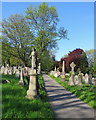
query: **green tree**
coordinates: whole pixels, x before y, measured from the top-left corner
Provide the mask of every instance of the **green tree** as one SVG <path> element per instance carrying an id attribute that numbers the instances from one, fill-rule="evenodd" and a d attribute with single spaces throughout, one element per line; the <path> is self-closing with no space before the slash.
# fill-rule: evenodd
<path id="1" fill-rule="evenodd" d="M 57 40 L 59 40 L 63 38 L 63 39 L 67 38 L 67 30 L 64 30 L 63 26 L 62 28 L 61 26 L 58 30 L 57 27 L 58 21 L 59 21 L 57 12 L 55 7 L 54 6 L 48 7 L 49 6 L 45 3 L 43 3 L 39 5 L 37 9 L 37 7 L 33 8 L 31 7 L 33 6 L 28 7 L 26 13 L 26 17 L 29 21 L 30 29 L 35 33 L 34 36 L 34 40 L 33 42 L 34 46 L 37 50 L 38 54 L 38 58 L 39 62 L 40 62 L 42 54 L 47 50 L 49 51 L 50 49 L 55 48 L 56 48 L 57 44 Z"/>
<path id="2" fill-rule="evenodd" d="M 33 38 L 34 38 L 33 35 L 32 30 L 31 32 L 29 25 L 28 27 L 28 22 L 24 16 L 23 15 L 19 15 L 15 14 L 16 15 L 11 15 L 11 17 L 10 17 L 6 20 L 4 19 L 1 25 L 2 25 L 2 35 L 1 39 L 2 43 L 2 54 L 3 58 L 7 60 L 11 57 L 17 58 L 18 60 L 22 61 L 24 65 L 27 65 L 27 63 L 30 51 L 31 51 Z"/>
<path id="3" fill-rule="evenodd" d="M 42 70 L 48 72 L 53 69 L 56 63 L 55 58 L 55 56 L 51 53 L 50 55 L 50 51 L 46 51 L 42 54 L 41 61 L 41 66 Z"/>

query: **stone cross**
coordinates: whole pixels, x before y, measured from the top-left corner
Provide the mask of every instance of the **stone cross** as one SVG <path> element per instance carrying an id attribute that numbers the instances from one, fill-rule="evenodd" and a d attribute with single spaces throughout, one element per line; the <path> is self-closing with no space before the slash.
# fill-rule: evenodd
<path id="1" fill-rule="evenodd" d="M 33 47 L 30 57 L 32 57 L 31 62 L 32 68 L 33 70 L 36 69 L 36 49 L 34 48 Z"/>
<path id="2" fill-rule="evenodd" d="M 69 79 L 68 85 L 75 85 L 74 78 L 74 67 L 76 66 L 73 61 L 70 65 L 70 66 L 72 69 L 71 77 Z"/>
<path id="3" fill-rule="evenodd" d="M 70 65 L 70 66 L 72 70 L 72 74 L 74 74 L 74 69 L 76 65 L 75 65 L 73 61 Z"/>

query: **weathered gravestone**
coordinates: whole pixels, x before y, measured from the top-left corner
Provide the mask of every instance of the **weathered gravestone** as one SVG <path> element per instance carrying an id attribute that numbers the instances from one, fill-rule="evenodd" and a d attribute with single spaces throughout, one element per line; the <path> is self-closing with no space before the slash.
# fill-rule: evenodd
<path id="1" fill-rule="evenodd" d="M 74 80 L 74 67 L 76 66 L 73 61 L 70 65 L 71 69 L 72 69 L 71 76 L 69 79 L 68 85 L 75 85 Z"/>
<path id="2" fill-rule="evenodd" d="M 29 72 L 30 77 L 29 88 L 27 92 L 27 95 L 25 97 L 30 100 L 34 99 L 34 98 L 38 97 L 38 93 L 37 84 L 37 79 L 36 66 L 37 68 L 36 64 L 37 60 L 36 61 L 37 58 L 36 51 L 35 47 L 31 53 L 30 57 L 32 57 L 32 58 L 31 62 L 32 66 L 30 73 Z"/>
<path id="3" fill-rule="evenodd" d="M 37 74 L 40 74 L 41 72 L 41 63 L 39 63 Z"/>
<path id="4" fill-rule="evenodd" d="M 4 66 L 2 66 L 1 69 L 1 74 L 5 73 L 4 72 Z"/>
<path id="5" fill-rule="evenodd" d="M 86 72 L 85 77 L 85 84 L 90 84 L 90 81 L 89 76 Z"/>
<path id="6" fill-rule="evenodd" d="M 78 82 L 78 75 L 75 75 L 74 78 L 74 82 L 76 86 Z"/>
<path id="7" fill-rule="evenodd" d="M 19 78 L 20 74 L 20 72 L 17 68 L 15 71 L 15 74 L 16 78 Z"/>
<path id="8" fill-rule="evenodd" d="M 9 74 L 8 73 L 8 67 L 5 67 L 4 72 L 5 75 Z"/>
<path id="9" fill-rule="evenodd" d="M 61 80 L 63 82 L 65 82 L 65 61 L 63 61 L 62 71 Z"/>
<path id="10" fill-rule="evenodd" d="M 23 68 L 21 68 L 20 78 L 20 82 L 19 80 L 18 85 L 25 86 L 23 85 L 27 85 L 26 84 L 24 80 L 23 73 Z"/>
<path id="11" fill-rule="evenodd" d="M 79 71 L 77 84 L 78 86 L 82 86 L 82 75 L 81 71 Z"/>
<path id="12" fill-rule="evenodd" d="M 96 78 L 93 77 L 91 83 L 94 85 L 96 85 Z"/>
<path id="13" fill-rule="evenodd" d="M 60 76 L 60 73 L 59 68 L 58 66 L 57 71 L 58 76 Z"/>
<path id="14" fill-rule="evenodd" d="M 12 67 L 9 67 L 8 70 L 8 74 L 11 75 L 12 75 Z"/>
<path id="15" fill-rule="evenodd" d="M 16 67 L 14 65 L 13 69 L 13 73 L 14 75 L 16 71 Z"/>

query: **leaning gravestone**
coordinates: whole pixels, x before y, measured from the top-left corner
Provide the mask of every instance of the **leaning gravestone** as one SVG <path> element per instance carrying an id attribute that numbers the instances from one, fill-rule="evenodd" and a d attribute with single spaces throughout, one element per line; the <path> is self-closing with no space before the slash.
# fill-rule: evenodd
<path id="1" fill-rule="evenodd" d="M 78 86 L 82 86 L 82 74 L 80 70 L 78 76 L 78 80 L 77 84 Z"/>
<path id="2" fill-rule="evenodd" d="M 30 57 L 32 57 L 32 58 L 31 62 L 32 66 L 30 73 L 29 72 L 30 77 L 29 90 L 28 88 L 27 95 L 25 97 L 30 100 L 34 99 L 34 98 L 38 97 L 37 83 L 37 78 L 36 80 L 37 76 L 36 78 L 37 75 L 36 70 L 36 66 L 37 68 L 36 64 L 37 60 L 36 62 L 37 57 L 36 59 L 37 55 L 36 57 L 36 50 L 35 47 L 31 53 Z"/>
<path id="3" fill-rule="evenodd" d="M 11 66 L 8 70 L 8 74 L 11 75 L 12 75 L 12 68 Z"/>
<path id="4" fill-rule="evenodd" d="M 23 68 L 21 68 L 20 79 L 19 83 L 18 84 L 18 85 L 22 85 L 22 86 L 26 85 L 26 84 L 23 77 Z"/>
<path id="5" fill-rule="evenodd" d="M 63 61 L 62 71 L 61 80 L 63 82 L 65 82 L 65 61 Z"/>
<path id="6" fill-rule="evenodd" d="M 70 66 L 72 70 L 71 77 L 69 79 L 68 85 L 75 85 L 74 80 L 74 67 L 76 66 L 73 61 L 70 65 Z"/>

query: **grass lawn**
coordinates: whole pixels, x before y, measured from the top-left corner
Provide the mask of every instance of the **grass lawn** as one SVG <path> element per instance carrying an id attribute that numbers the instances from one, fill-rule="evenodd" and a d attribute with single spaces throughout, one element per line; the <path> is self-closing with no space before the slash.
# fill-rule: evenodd
<path id="1" fill-rule="evenodd" d="M 54 76 L 48 75 L 52 78 L 62 86 L 65 88 L 80 99 L 86 103 L 93 108 L 96 109 L 96 101 L 95 103 L 96 99 L 96 86 L 92 85 L 88 85 L 84 84 L 84 80 L 83 82 L 83 86 L 82 87 L 78 86 L 74 85 L 76 86 L 70 86 L 68 85 L 69 77 L 67 77 L 65 82 L 61 82 L 61 76 L 60 76 L 57 78 L 54 77 Z M 90 91 L 90 88 L 93 86 L 94 89 Z"/>
<path id="2" fill-rule="evenodd" d="M 19 79 L 14 77 L 16 76 L 14 75 L 2 75 L 2 83 L 5 80 L 10 80 L 11 83 L 3 83 L 2 86 L 2 118 L 33 118 L 40 119 L 44 118 L 52 120 L 53 118 L 53 113 L 50 107 L 50 105 L 48 101 L 46 93 L 44 89 L 44 85 L 42 79 L 42 75 L 39 75 L 38 78 L 40 87 L 39 91 L 40 95 L 40 98 L 39 99 L 29 100 L 25 98 L 26 94 L 27 94 L 28 86 L 29 85 L 25 86 L 20 86 L 18 85 Z M 26 78 L 25 81 L 27 84 Z"/>

